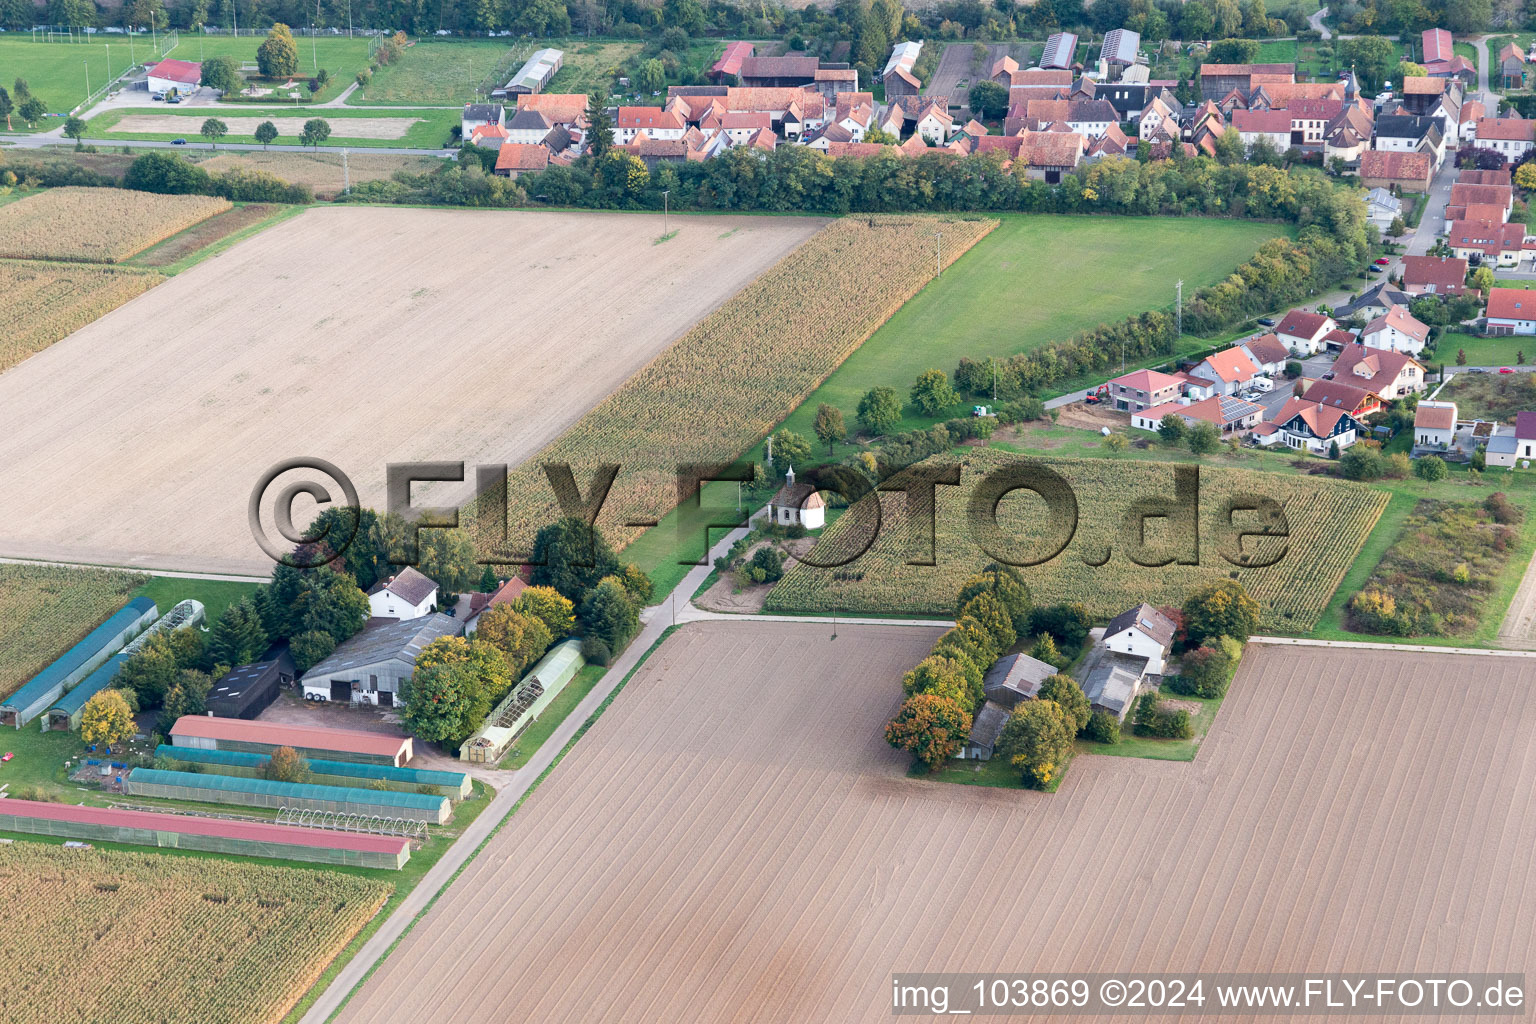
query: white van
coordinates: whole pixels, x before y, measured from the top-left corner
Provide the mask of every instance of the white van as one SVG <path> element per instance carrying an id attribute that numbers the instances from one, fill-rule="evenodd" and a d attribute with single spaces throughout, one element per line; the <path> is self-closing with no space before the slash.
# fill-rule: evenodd
<path id="1" fill-rule="evenodd" d="M 1251 388 L 1256 391 L 1262 393 L 1267 393 L 1273 390 L 1274 384 L 1271 378 L 1262 376 L 1255 376 L 1249 383 Z"/>

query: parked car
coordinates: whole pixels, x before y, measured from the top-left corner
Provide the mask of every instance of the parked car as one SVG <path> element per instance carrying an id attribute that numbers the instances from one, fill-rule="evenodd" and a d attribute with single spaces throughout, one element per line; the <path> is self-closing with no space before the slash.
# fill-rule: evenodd
<path id="1" fill-rule="evenodd" d="M 1258 325 L 1268 327 L 1272 327 L 1276 326 L 1277 322 L 1274 318 L 1266 317 L 1262 317 L 1257 320 Z"/>
<path id="2" fill-rule="evenodd" d="M 1383 267 L 1372 265 L 1366 268 L 1368 273 L 1375 274 L 1381 274 L 1383 271 Z"/>
<path id="3" fill-rule="evenodd" d="M 1390 260 L 1384 257 L 1383 258 L 1379 258 L 1374 261 L 1376 265 L 1381 266 L 1386 266 L 1390 264 Z"/>
<path id="4" fill-rule="evenodd" d="M 1501 374 L 1511 374 L 1515 372 L 1511 367 L 1505 366 L 1499 368 L 1498 373 Z"/>
<path id="5" fill-rule="evenodd" d="M 186 145 L 188 141 L 184 138 L 176 138 L 170 141 L 172 145 Z"/>

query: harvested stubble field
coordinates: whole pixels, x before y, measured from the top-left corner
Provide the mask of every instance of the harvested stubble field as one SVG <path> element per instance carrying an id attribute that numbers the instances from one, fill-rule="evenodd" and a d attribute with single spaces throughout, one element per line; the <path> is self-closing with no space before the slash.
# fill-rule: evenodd
<path id="1" fill-rule="evenodd" d="M 461 488 L 417 488 L 416 502 L 467 501 L 476 463 L 519 463 L 535 453 L 711 310 L 815 232 L 823 222 L 800 218 L 700 217 L 681 221 L 678 235 L 660 246 L 661 218 L 648 216 L 320 207 L 306 211 L 176 276 L 138 302 L 96 322 L 0 378 L 0 462 L 11 470 L 0 498 L 0 553 L 46 559 L 264 572 L 271 568 L 246 525 L 246 503 L 259 475 L 276 462 L 302 454 L 328 458 L 354 479 L 364 504 L 383 508 L 385 465 L 392 461 L 465 460 L 471 480 Z M 683 408 L 688 394 L 706 394 L 718 367 L 708 367 L 670 407 Z M 624 461 L 629 454 L 620 436 L 601 461 Z"/>
<path id="2" fill-rule="evenodd" d="M 211 245 L 254 226 L 286 208 L 271 204 L 245 204 L 216 215 L 132 258 L 131 265 L 158 268 L 167 268 Z"/>
<path id="3" fill-rule="evenodd" d="M 0 291 L 7 299 L 0 307 L 0 374 L 165 280 L 157 273 L 113 267 L 0 260 Z"/>
<path id="4" fill-rule="evenodd" d="M 962 581 L 992 559 L 974 540 L 966 508 L 977 481 L 990 472 L 1015 463 L 1040 464 L 1064 477 L 1077 498 L 1077 531 L 1061 553 L 1043 564 L 1020 569 L 1031 590 L 1042 603 L 1082 602 L 1095 617 L 1107 618 L 1140 601 L 1178 605 L 1190 591 L 1229 577 L 1239 579 L 1264 609 L 1264 628 L 1304 633 L 1313 626 L 1390 498 L 1386 492 L 1361 485 L 1317 478 L 1201 467 L 1198 564 L 1148 567 L 1130 561 L 1121 525 L 1135 501 L 1175 494 L 1174 465 L 1097 459 L 1026 459 L 994 449 L 975 449 L 962 456 L 941 456 L 929 461 L 962 464 L 961 485 L 937 487 L 934 566 L 912 565 L 906 497 L 893 491 L 863 499 L 880 502 L 879 532 L 869 550 L 845 566 L 823 569 L 797 562 L 770 594 L 765 607 L 773 611 L 948 614 Z M 1225 502 L 1236 495 L 1256 495 L 1277 501 L 1285 512 L 1290 541 L 1249 537 L 1241 549 L 1267 562 L 1283 542 L 1287 553 L 1272 565 L 1240 569 L 1220 555 L 1224 546 L 1233 556 Z M 1003 498 L 997 510 L 997 523 L 1019 561 L 1043 556 L 1060 526 L 1037 495 L 1020 489 Z M 826 564 L 857 551 L 868 536 L 871 513 L 856 509 L 833 523 L 810 557 Z M 1148 546 L 1168 557 L 1187 548 L 1172 542 L 1167 520 L 1150 519 L 1145 530 Z M 1258 514 L 1238 512 L 1231 522 L 1251 530 L 1261 526 Z"/>
<path id="5" fill-rule="evenodd" d="M 307 185 L 321 198 L 337 195 L 345 188 L 348 173 L 352 184 L 390 178 L 398 169 L 420 174 L 441 166 L 441 159 L 394 154 L 353 153 L 348 156 L 345 170 L 341 154 L 322 152 L 306 153 L 249 151 L 237 153 L 221 153 L 201 163 L 207 171 L 254 170 L 265 171 L 291 183 Z"/>
<path id="6" fill-rule="evenodd" d="M 103 850 L 69 850 L 22 840 L 0 849 L 0 895 L 5 900 L 7 927 L 0 931 L 0 957 L 14 975 L 0 995 L 0 1023 L 33 1024 L 42 1021 L 109 1021 L 127 1024 L 268 1024 L 279 1019 L 393 891 L 391 883 L 354 875 L 197 858 Z"/>
<path id="7" fill-rule="evenodd" d="M 46 190 L 15 203 L 0 206 L 0 257 L 110 263 L 118 262 L 213 215 L 230 209 L 230 201 L 213 196 L 163 195 L 104 188 L 66 187 Z"/>
<path id="8" fill-rule="evenodd" d="M 624 545 L 638 532 L 625 524 L 659 520 L 677 506 L 677 467 L 730 463 L 763 437 L 933 276 L 935 268 L 927 246 L 938 226 L 944 230 L 946 263 L 958 258 L 997 225 L 995 220 L 960 217 L 862 216 L 834 221 L 701 322 L 508 479 L 508 530 L 525 551 L 533 531 L 559 514 L 540 464 L 563 463 L 573 466 L 584 489 L 593 469 L 606 462 L 623 464 L 598 520 L 607 536 Z M 477 514 L 474 523 L 482 538 L 500 536 L 500 523 Z"/>
<path id="9" fill-rule="evenodd" d="M 1520 768 L 1536 758 L 1536 662 L 1519 659 L 1250 645 L 1232 690 L 1194 763 L 1080 755 L 1056 795 L 908 779 L 908 756 L 885 745 L 880 730 L 899 702 L 898 675 L 924 655 L 936 629 L 843 625 L 834 641 L 820 625 L 735 621 L 687 625 L 648 660 L 605 714 L 395 949 L 336 1019 L 347 1024 L 437 1023 L 466 1019 L 729 1022 L 889 1021 L 893 972 L 1074 972 L 1529 971 L 1534 940 L 1536 775 Z"/>
<path id="10" fill-rule="evenodd" d="M 146 577 L 117 571 L 9 564 L 0 564 L 0 695 L 6 696 L 85 636 L 143 585 Z"/>

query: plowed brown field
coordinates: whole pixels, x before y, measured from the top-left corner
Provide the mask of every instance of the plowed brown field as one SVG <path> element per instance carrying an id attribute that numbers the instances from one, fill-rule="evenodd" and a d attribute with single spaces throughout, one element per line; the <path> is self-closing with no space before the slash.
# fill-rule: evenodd
<path id="1" fill-rule="evenodd" d="M 678 235 L 660 246 L 661 217 L 361 208 L 320 208 L 307 211 L 191 269 L 0 376 L 0 466 L 6 467 L 6 486 L 0 489 L 0 553 L 17 557 L 231 571 L 271 571 L 246 524 L 246 500 L 264 469 L 283 459 L 308 454 L 330 460 L 351 476 L 364 503 L 382 509 L 387 462 L 464 459 L 469 482 L 457 489 L 417 490 L 415 501 L 451 503 L 471 496 L 476 462 L 515 464 L 534 454 L 703 317 L 816 231 L 822 221 L 798 218 L 720 217 L 672 219 Z M 294 514 L 302 524 L 314 508 L 301 501 Z"/>
<path id="2" fill-rule="evenodd" d="M 742 622 L 689 625 L 648 660 L 613 706 L 419 922 L 337 1018 L 347 1024 L 479 1020 L 874 1022 L 888 1020 L 892 972 L 1438 970 L 1524 971 L 1531 962 L 1536 889 L 1536 660 L 1252 645 L 1215 725 L 1192 764 L 1087 756 L 1076 760 L 1058 794 L 966 787 L 906 778 L 907 757 L 883 744 L 879 730 L 899 700 L 898 673 L 921 657 L 935 634 L 923 628 L 841 627 Z"/>

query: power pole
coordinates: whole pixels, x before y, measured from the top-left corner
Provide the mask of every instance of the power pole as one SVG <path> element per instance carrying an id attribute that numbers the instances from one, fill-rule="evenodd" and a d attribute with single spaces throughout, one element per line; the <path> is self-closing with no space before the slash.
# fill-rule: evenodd
<path id="1" fill-rule="evenodd" d="M 348 151 L 345 147 L 342 151 L 344 170 L 344 194 L 350 193 L 350 179 L 349 174 Z"/>
<path id="2" fill-rule="evenodd" d="M 936 246 L 936 277 L 942 275 L 942 232 L 935 232 Z"/>
<path id="3" fill-rule="evenodd" d="M 1182 279 L 1176 283 L 1176 327 L 1177 337 L 1182 337 Z"/>

